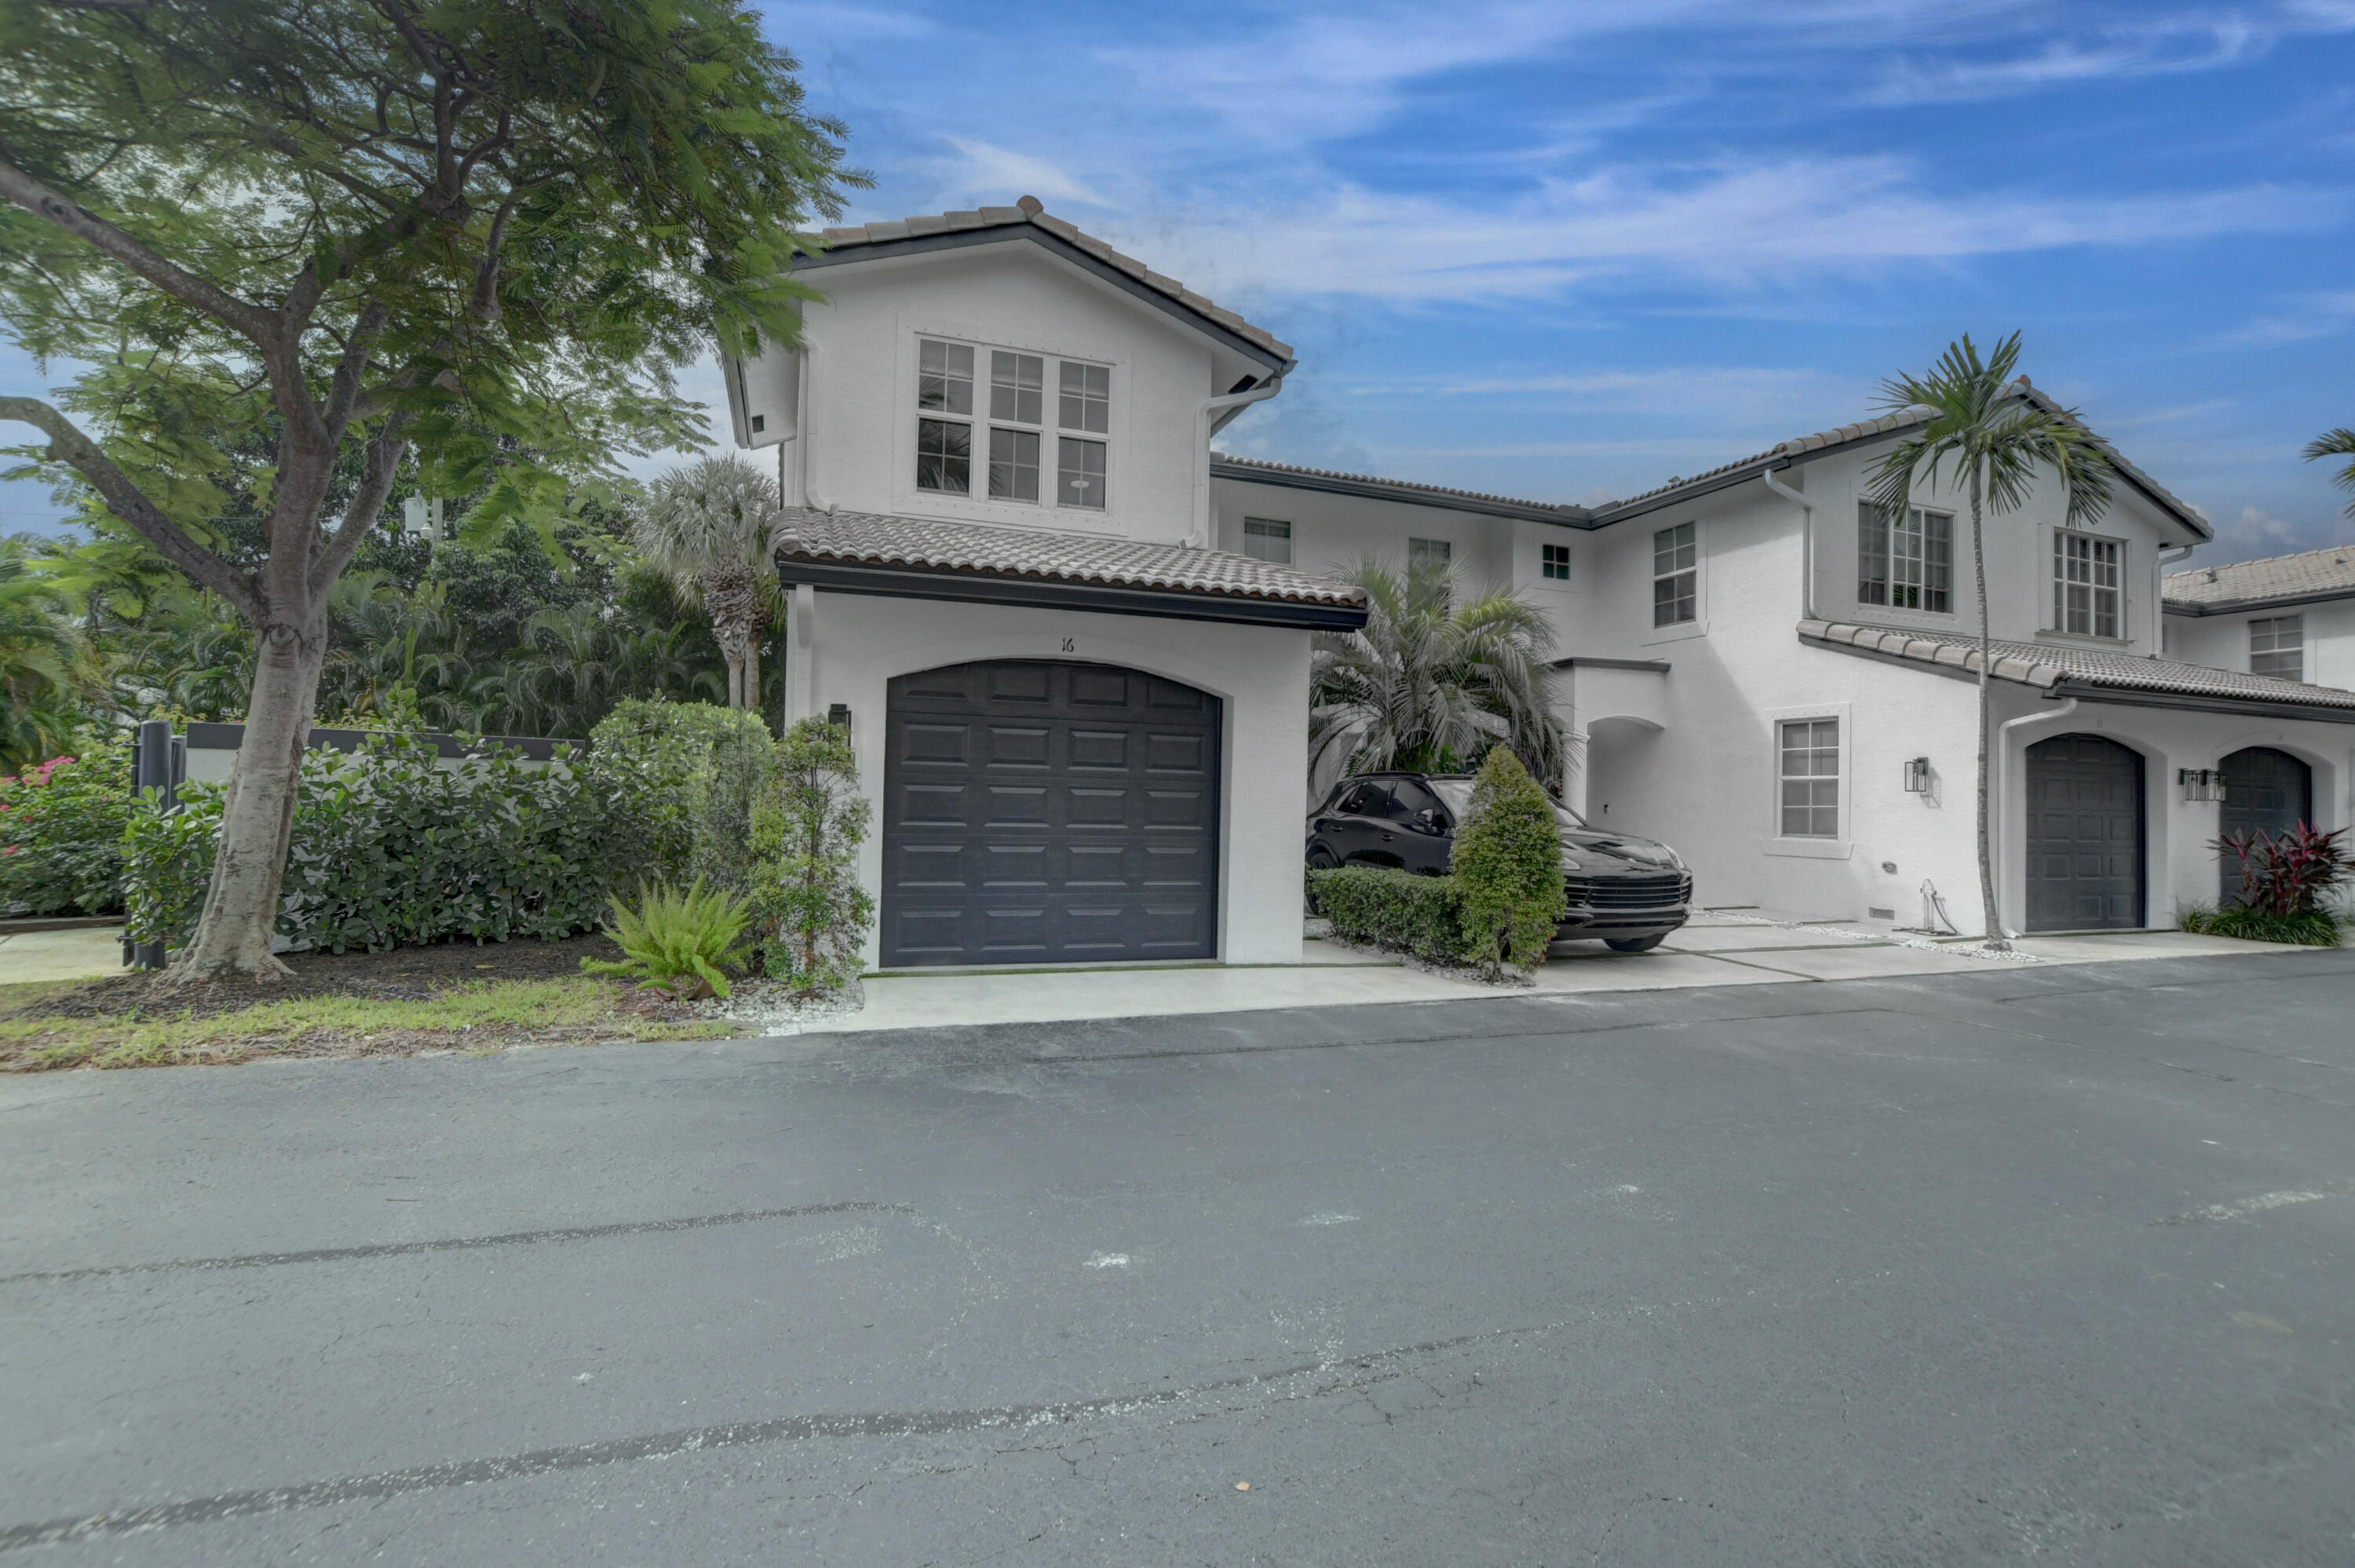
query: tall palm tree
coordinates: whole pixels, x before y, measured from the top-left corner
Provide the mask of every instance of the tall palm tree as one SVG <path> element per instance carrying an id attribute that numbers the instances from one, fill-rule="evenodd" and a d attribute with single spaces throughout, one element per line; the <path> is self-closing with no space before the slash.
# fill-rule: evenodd
<path id="1" fill-rule="evenodd" d="M 1397 768 L 1438 771 L 1464 768 L 1491 743 L 1509 744 L 1539 779 L 1560 779 L 1565 753 L 1563 728 L 1549 700 L 1552 630 L 1542 612 L 1508 589 L 1495 588 L 1466 598 L 1454 568 L 1430 562 L 1401 571 L 1369 559 L 1348 577 L 1369 595 L 1369 620 L 1359 631 L 1318 634 L 1312 657 L 1310 779 L 1321 779 L 1344 762 L 1360 769 Z"/>
<path id="2" fill-rule="evenodd" d="M 2304 460 L 2310 461 L 2335 456 L 2355 458 L 2355 429 L 2341 427 L 2328 431 L 2307 445 L 2303 453 Z M 2343 490 L 2355 492 L 2355 461 L 2350 461 L 2333 476 L 2333 483 Z M 2346 509 L 2347 515 L 2355 519 L 2355 501 L 2350 501 Z"/>
<path id="3" fill-rule="evenodd" d="M 2013 375 L 2021 349 L 2017 331 L 1983 359 L 1966 334 L 1923 376 L 1901 375 L 1882 381 L 1880 402 L 1890 412 L 1923 408 L 1931 417 L 1882 460 L 1871 475 L 1875 503 L 1892 517 L 1902 517 L 1920 483 L 1967 493 L 1979 630 L 1977 844 L 1987 948 L 2009 950 L 1998 916 L 1988 830 L 1990 735 L 1990 637 L 1982 516 L 2010 514 L 2029 501 L 2041 471 L 2051 469 L 2066 494 L 2066 525 L 2089 525 L 2107 511 L 2115 473 L 2107 450 L 2070 409 L 2047 410 Z"/>
<path id="4" fill-rule="evenodd" d="M 671 580 L 677 591 L 708 613 L 728 667 L 730 707 L 748 707 L 759 704 L 759 640 L 780 598 L 772 562 L 781 503 L 774 481 L 728 458 L 706 457 L 658 478 L 632 532 L 639 554 Z"/>

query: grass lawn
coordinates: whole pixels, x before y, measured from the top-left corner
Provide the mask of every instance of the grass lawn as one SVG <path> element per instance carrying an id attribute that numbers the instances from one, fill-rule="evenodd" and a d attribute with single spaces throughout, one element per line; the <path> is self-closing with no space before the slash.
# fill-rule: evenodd
<path id="1" fill-rule="evenodd" d="M 204 987 L 172 992 L 145 976 L 0 985 L 0 1071 L 229 1064 L 258 1059 L 491 1052 L 520 1046 L 639 1040 L 723 1038 L 740 1031 L 721 1022 L 649 1014 L 623 1006 L 625 983 L 577 972 L 581 955 L 604 956 L 602 938 L 552 943 L 469 944 L 377 954 L 293 956 L 293 979 L 277 987 Z"/>

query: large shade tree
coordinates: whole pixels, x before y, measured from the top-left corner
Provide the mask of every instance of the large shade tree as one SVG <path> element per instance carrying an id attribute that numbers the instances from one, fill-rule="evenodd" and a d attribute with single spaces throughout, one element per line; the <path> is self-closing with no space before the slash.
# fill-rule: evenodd
<path id="1" fill-rule="evenodd" d="M 2014 378 L 2022 346 L 2016 332 L 1984 356 L 1966 334 L 1922 376 L 1902 375 L 1882 381 L 1880 402 L 1891 413 L 1920 408 L 1929 416 L 1880 461 L 1871 477 L 1874 502 L 1887 515 L 1902 517 L 1927 488 L 1967 501 L 1978 624 L 1977 800 L 1977 849 L 1987 946 L 2009 949 L 1999 917 L 1988 827 L 1991 718 L 1989 686 L 1992 653 L 1982 519 L 2009 516 L 2028 503 L 2047 474 L 2062 492 L 2067 525 L 2088 526 L 2105 514 L 2115 475 L 2107 450 L 2072 410 L 2050 408 L 2031 393 L 2025 377 Z"/>
<path id="2" fill-rule="evenodd" d="M 1433 771 L 1464 770 L 1494 744 L 1508 744 L 1540 779 L 1560 779 L 1564 761 L 1564 731 L 1549 696 L 1553 631 L 1542 611 L 1506 588 L 1468 593 L 1459 573 L 1444 562 L 1419 562 L 1403 570 L 1369 559 L 1347 576 L 1369 594 L 1369 620 L 1358 631 L 1317 634 L 1312 653 L 1310 763 L 1311 782 L 1328 780 L 1345 765 L 1359 771 L 1392 768 Z"/>
<path id="3" fill-rule="evenodd" d="M 705 457 L 657 478 L 633 529 L 634 542 L 645 560 L 666 575 L 683 597 L 707 613 L 728 669 L 728 702 L 731 707 L 757 707 L 761 690 L 759 641 L 773 614 L 778 589 L 773 563 L 781 503 L 776 482 L 744 464 L 724 457 Z"/>
<path id="4" fill-rule="evenodd" d="M 838 211 L 841 127 L 806 111 L 791 57 L 767 42 L 742 0 L 108 0 L 87 5 L 0 0 L 0 321 L 35 357 L 92 366 L 60 401 L 0 397 L 0 418 L 36 428 L 42 458 L 73 471 L 152 546 L 253 626 L 257 647 L 245 734 L 200 927 L 175 967 L 181 979 L 281 972 L 269 948 L 299 768 L 326 651 L 328 590 L 380 517 L 406 459 L 432 494 L 479 496 L 473 516 L 551 522 L 582 475 L 611 474 L 617 453 L 698 443 L 705 424 L 672 374 L 712 344 L 740 353 L 793 335 L 791 260 L 811 216 Z M 230 559 L 205 522 L 257 440 L 272 456 L 242 495 L 261 516 L 259 555 Z"/>

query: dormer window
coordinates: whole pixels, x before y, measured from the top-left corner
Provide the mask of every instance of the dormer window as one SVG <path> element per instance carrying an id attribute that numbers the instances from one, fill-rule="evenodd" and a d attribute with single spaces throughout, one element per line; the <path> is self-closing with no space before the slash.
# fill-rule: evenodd
<path id="1" fill-rule="evenodd" d="M 1105 366 L 923 337 L 919 345 L 916 489 L 926 492 L 975 497 L 976 477 L 982 483 L 979 498 L 1003 503 L 1104 512 L 1108 504 L 1111 370 Z M 986 400 L 976 405 L 976 368 L 986 363 Z M 1054 479 L 1043 483 L 1049 440 L 1054 441 Z M 986 459 L 975 473 L 976 450 Z M 1047 420 L 1051 396 L 1056 420 Z"/>

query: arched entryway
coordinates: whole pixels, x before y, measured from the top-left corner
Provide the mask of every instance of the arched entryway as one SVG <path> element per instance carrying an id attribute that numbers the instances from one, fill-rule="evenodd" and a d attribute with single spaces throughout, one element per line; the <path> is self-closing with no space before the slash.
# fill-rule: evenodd
<path id="1" fill-rule="evenodd" d="M 2253 746 L 2224 757 L 2219 766 L 2224 780 L 2224 797 L 2219 810 L 2219 832 L 2254 834 L 2260 832 L 2278 835 L 2312 818 L 2312 769 L 2306 762 L 2278 748 Z M 2237 858 L 2220 856 L 2220 902 L 2237 901 L 2242 889 L 2243 870 Z"/>
<path id="2" fill-rule="evenodd" d="M 951 666 L 891 679 L 887 691 L 880 959 L 885 967 L 1124 961 L 1215 958 L 1220 808 L 1220 699 L 1144 671 L 1078 662 L 1004 659 Z"/>
<path id="3" fill-rule="evenodd" d="M 2027 929 L 2030 931 L 2139 927 L 2146 924 L 2144 761 L 2139 753 L 2102 736 L 2073 733 L 2038 742 L 2026 748 Z"/>

